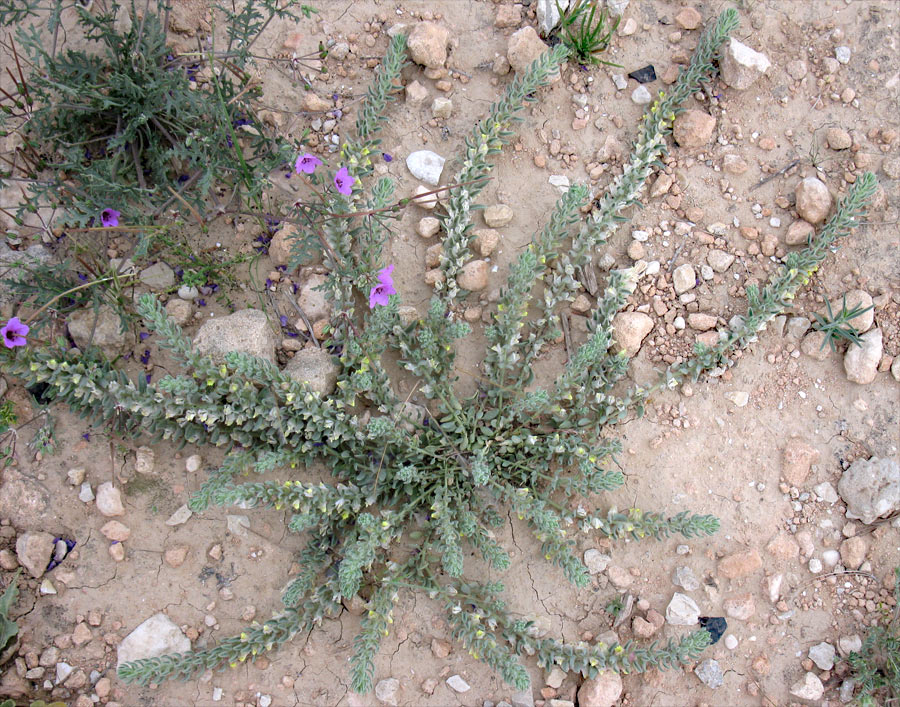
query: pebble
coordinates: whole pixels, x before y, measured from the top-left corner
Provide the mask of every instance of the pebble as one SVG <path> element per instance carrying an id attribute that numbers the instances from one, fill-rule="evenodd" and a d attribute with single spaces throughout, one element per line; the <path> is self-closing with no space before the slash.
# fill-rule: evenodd
<path id="1" fill-rule="evenodd" d="M 185 652 L 191 649 L 190 641 L 176 624 L 164 614 L 160 612 L 152 616 L 140 624 L 118 644 L 117 665 L 139 659 L 156 657 L 166 653 Z"/>
<path id="2" fill-rule="evenodd" d="M 79 491 L 79 500 L 85 503 L 88 503 L 94 500 L 95 496 L 93 491 L 89 482 L 83 482 Z"/>
<path id="3" fill-rule="evenodd" d="M 820 455 L 817 449 L 797 438 L 789 439 L 782 452 L 782 476 L 789 485 L 799 487 L 804 483 L 810 472 L 811 466 L 819 461 Z"/>
<path id="4" fill-rule="evenodd" d="M 631 94 L 631 100 L 638 105 L 647 105 L 653 100 L 652 96 L 647 88 L 643 85 L 639 85 Z"/>
<path id="5" fill-rule="evenodd" d="M 840 63 L 845 65 L 849 63 L 851 58 L 852 53 L 850 48 L 846 46 L 839 46 L 835 48 L 835 57 Z"/>
<path id="6" fill-rule="evenodd" d="M 672 582 L 675 586 L 679 586 L 687 591 L 694 591 L 700 587 L 700 583 L 692 569 L 687 566 L 677 566 L 673 575 Z"/>
<path id="7" fill-rule="evenodd" d="M 487 287 L 488 281 L 488 275 L 490 271 L 490 264 L 483 260 L 474 260 L 465 264 L 457 277 L 457 282 L 460 288 L 469 291 L 479 291 Z"/>
<path id="8" fill-rule="evenodd" d="M 450 39 L 450 33 L 448 29 L 430 21 L 425 21 L 417 23 L 408 36 L 407 43 L 407 49 L 413 61 L 428 68 L 442 68 L 447 58 L 447 50 Z"/>
<path id="9" fill-rule="evenodd" d="M 868 549 L 868 543 L 865 537 L 861 536 L 855 536 L 842 541 L 840 548 L 840 554 L 841 560 L 845 567 L 852 570 L 857 570 L 865 560 Z"/>
<path id="10" fill-rule="evenodd" d="M 483 211 L 483 218 L 487 226 L 491 228 L 501 228 L 509 224 L 512 220 L 514 216 L 513 210 L 508 206 L 504 204 L 498 204 L 487 207 Z"/>
<path id="11" fill-rule="evenodd" d="M 432 190 L 423 185 L 418 185 L 415 191 L 414 196 L 415 203 L 420 207 L 426 210 L 432 210 L 437 206 L 438 200 L 438 195 L 430 193 Z"/>
<path id="12" fill-rule="evenodd" d="M 628 84 L 627 78 L 623 74 L 611 73 L 611 78 L 617 90 L 624 90 L 627 88 Z"/>
<path id="13" fill-rule="evenodd" d="M 542 41 L 533 27 L 527 26 L 510 35 L 507 46 L 507 57 L 510 67 L 519 74 L 523 71 L 536 59 L 548 49 L 547 45 Z"/>
<path id="14" fill-rule="evenodd" d="M 199 471 L 202 465 L 202 457 L 198 454 L 194 454 L 187 457 L 185 461 L 185 468 L 187 472 L 192 473 Z"/>
<path id="15" fill-rule="evenodd" d="M 738 639 L 734 635 L 730 634 L 725 637 L 724 641 L 725 647 L 732 651 L 737 648 L 738 644 Z"/>
<path id="16" fill-rule="evenodd" d="M 610 563 L 612 558 L 608 555 L 600 552 L 599 550 L 591 548 L 585 551 L 583 556 L 584 562 L 590 574 L 593 575 L 599 574 L 606 570 Z"/>
<path id="17" fill-rule="evenodd" d="M 84 482 L 86 471 L 84 468 L 75 468 L 67 470 L 67 478 L 69 483 L 74 486 L 79 486 Z"/>
<path id="18" fill-rule="evenodd" d="M 416 104 L 422 103 L 428 97 L 428 91 L 422 84 L 414 80 L 405 86 L 405 99 L 407 103 Z"/>
<path id="19" fill-rule="evenodd" d="M 712 659 L 707 659 L 699 664 L 694 670 L 695 673 L 700 680 L 711 689 L 717 689 L 724 684 L 724 675 L 717 661 Z"/>
<path id="20" fill-rule="evenodd" d="M 822 561 L 817 558 L 812 558 L 809 560 L 808 567 L 809 571 L 813 574 L 820 574 L 823 570 L 823 565 Z"/>
<path id="21" fill-rule="evenodd" d="M 185 561 L 189 551 L 189 548 L 185 545 L 177 545 L 166 550 L 164 554 L 164 560 L 171 568 L 179 568 Z"/>
<path id="22" fill-rule="evenodd" d="M 692 265 L 688 264 L 683 264 L 674 270 L 672 274 L 672 280 L 676 294 L 682 294 L 694 288 L 696 284 L 696 274 Z"/>
<path id="23" fill-rule="evenodd" d="M 40 578 L 44 573 L 52 558 L 54 550 L 54 536 L 45 532 L 36 532 L 28 531 L 18 537 L 16 543 L 16 554 L 19 564 L 25 567 L 33 578 Z"/>
<path id="24" fill-rule="evenodd" d="M 675 21 L 678 26 L 686 30 L 693 30 L 699 27 L 702 22 L 702 16 L 695 8 L 688 6 L 681 9 L 675 16 Z"/>
<path id="25" fill-rule="evenodd" d="M 190 303 L 181 299 L 171 299 L 166 303 L 165 310 L 168 315 L 177 325 L 182 326 L 186 325 L 191 319 L 193 312 L 192 307 Z"/>
<path id="26" fill-rule="evenodd" d="M 125 510 L 121 500 L 121 492 L 110 482 L 105 482 L 98 487 L 96 495 L 96 505 L 99 512 L 105 516 L 119 516 L 124 515 Z"/>
<path id="27" fill-rule="evenodd" d="M 801 218 L 812 224 L 818 224 L 825 220 L 831 208 L 832 198 L 826 185 L 820 180 L 814 177 L 807 177 L 798 184 L 795 190 L 796 209 Z"/>
<path id="28" fill-rule="evenodd" d="M 851 634 L 853 635 L 839 637 L 838 642 L 838 649 L 841 656 L 847 658 L 851 652 L 859 652 L 862 648 L 862 638 L 857 634 Z"/>
<path id="29" fill-rule="evenodd" d="M 785 242 L 789 245 L 806 245 L 809 239 L 815 232 L 814 226 L 808 222 L 803 220 L 797 220 L 789 226 L 785 235 Z"/>
<path id="30" fill-rule="evenodd" d="M 820 643 L 811 647 L 808 652 L 809 657 L 816 665 L 820 670 L 829 670 L 834 666 L 835 648 L 832 644 L 825 642 Z"/>
<path id="31" fill-rule="evenodd" d="M 460 675 L 453 675 L 446 680 L 447 685 L 457 693 L 464 693 L 470 690 L 470 686 Z"/>
<path id="32" fill-rule="evenodd" d="M 174 527 L 186 523 L 192 515 L 192 512 L 187 504 L 183 504 L 173 513 L 165 523 L 168 526 Z"/>
<path id="33" fill-rule="evenodd" d="M 608 567 L 606 571 L 610 582 L 614 586 L 619 589 L 624 589 L 630 586 L 634 581 L 634 577 L 623 567 L 613 565 Z"/>
<path id="34" fill-rule="evenodd" d="M 108 548 L 108 552 L 115 562 L 120 562 L 124 561 L 125 557 L 125 550 L 124 546 L 120 543 L 112 543 Z"/>
<path id="35" fill-rule="evenodd" d="M 721 56 L 720 63 L 720 74 L 723 82 L 730 87 L 739 90 L 744 90 L 748 88 L 769 69 L 771 63 L 766 55 L 754 50 L 736 39 L 731 38 Z"/>
<path id="36" fill-rule="evenodd" d="M 614 338 L 625 353 L 630 356 L 634 356 L 639 351 L 643 341 L 653 328 L 653 321 L 651 317 L 641 312 L 621 312 L 613 319 Z"/>
<path id="37" fill-rule="evenodd" d="M 751 618 L 756 612 L 754 597 L 751 593 L 745 593 L 725 600 L 723 603 L 723 609 L 728 617 L 740 620 L 745 621 Z"/>
<path id="38" fill-rule="evenodd" d="M 623 690 L 623 683 L 620 675 L 613 671 L 602 671 L 594 677 L 585 680 L 577 692 L 578 707 L 612 707 L 617 704 Z"/>
<path id="39" fill-rule="evenodd" d="M 393 678 L 388 678 L 378 682 L 375 687 L 375 697 L 381 702 L 392 707 L 397 707 L 398 703 L 398 694 L 400 687 L 399 679 Z"/>
<path id="40" fill-rule="evenodd" d="M 438 186 L 443 168 L 446 161 L 445 158 L 429 150 L 419 150 L 411 153 L 407 158 L 406 163 L 407 167 L 412 175 L 421 181 L 433 186 Z"/>
<path id="41" fill-rule="evenodd" d="M 757 550 L 751 548 L 751 550 L 734 553 L 721 559 L 718 564 L 718 571 L 724 578 L 729 579 L 741 578 L 759 570 L 762 566 L 762 560 Z"/>
<path id="42" fill-rule="evenodd" d="M 113 520 L 108 522 L 101 527 L 100 531 L 108 540 L 118 542 L 123 542 L 129 539 L 131 531 L 127 526 L 118 521 Z"/>
<path id="43" fill-rule="evenodd" d="M 828 147 L 834 150 L 844 150 L 850 148 L 852 144 L 852 139 L 848 131 L 833 126 L 826 131 L 826 140 Z"/>
<path id="44" fill-rule="evenodd" d="M 822 552 L 822 560 L 826 568 L 833 568 L 837 565 L 840 560 L 840 554 L 838 551 L 829 549 Z"/>
<path id="45" fill-rule="evenodd" d="M 804 676 L 790 687 L 790 694 L 801 699 L 812 701 L 820 700 L 824 693 L 824 687 L 820 679 L 814 673 L 808 672 Z"/>
<path id="46" fill-rule="evenodd" d="M 444 97 L 436 97 L 432 103 L 431 108 L 433 117 L 437 119 L 447 119 L 451 117 L 453 108 L 453 104 L 451 99 Z"/>
<path id="47" fill-rule="evenodd" d="M 844 369 L 848 380 L 861 385 L 865 385 L 874 381 L 883 355 L 883 340 L 881 328 L 877 328 L 862 335 L 860 345 L 850 345 L 844 357 Z"/>
<path id="48" fill-rule="evenodd" d="M 896 460 L 885 457 L 881 458 L 872 456 L 869 460 L 857 459 L 843 474 L 838 483 L 838 492 L 847 506 L 847 518 L 858 519 L 867 524 L 871 524 L 881 517 L 887 517 L 900 510 L 900 466 Z"/>
<path id="49" fill-rule="evenodd" d="M 693 109 L 689 109 L 678 115 L 674 121 L 673 134 L 675 141 L 681 146 L 687 148 L 698 148 L 707 144 L 710 140 L 716 125 L 716 119 L 705 112 Z"/>
<path id="50" fill-rule="evenodd" d="M 694 600 L 690 597 L 684 594 L 675 592 L 667 607 L 665 616 L 666 620 L 670 625 L 685 626 L 691 626 L 698 623 L 700 614 L 700 609 Z"/>
<path id="51" fill-rule="evenodd" d="M 749 393 L 745 391 L 732 391 L 724 393 L 724 397 L 735 405 L 736 407 L 741 408 L 746 406 L 749 401 Z"/>

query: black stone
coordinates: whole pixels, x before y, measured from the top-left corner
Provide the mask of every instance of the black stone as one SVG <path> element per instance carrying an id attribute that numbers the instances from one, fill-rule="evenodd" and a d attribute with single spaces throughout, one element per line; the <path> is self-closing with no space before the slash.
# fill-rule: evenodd
<path id="1" fill-rule="evenodd" d="M 717 643 L 721 638 L 727 629 L 727 623 L 724 617 L 700 617 L 699 622 L 700 626 L 710 633 L 711 639 L 710 645 Z"/>
<path id="2" fill-rule="evenodd" d="M 653 65 L 649 65 L 634 71 L 628 74 L 628 77 L 633 79 L 642 84 L 649 83 L 656 80 L 657 76 Z"/>

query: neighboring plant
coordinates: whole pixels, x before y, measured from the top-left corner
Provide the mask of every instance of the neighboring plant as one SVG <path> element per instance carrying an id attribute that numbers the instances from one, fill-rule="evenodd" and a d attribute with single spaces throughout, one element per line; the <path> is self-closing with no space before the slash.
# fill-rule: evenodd
<path id="1" fill-rule="evenodd" d="M 17 624 L 9 618 L 9 613 L 18 596 L 17 582 L 22 569 L 18 569 L 15 573 L 5 591 L 0 597 L 0 654 L 2 654 L 7 647 L 15 638 L 19 630 Z"/>
<path id="2" fill-rule="evenodd" d="M 304 154 L 295 163 L 314 196 L 300 198 L 288 219 L 298 226 L 295 249 L 302 255 L 317 247 L 330 273 L 323 289 L 335 312 L 326 346 L 341 363 L 336 393 L 324 397 L 263 360 L 232 351 L 219 362 L 197 353 L 154 296 L 142 296 L 138 311 L 187 372 L 148 384 L 143 377 L 133 381 L 99 357 L 73 352 L 66 345 L 4 354 L 7 370 L 47 389 L 77 412 L 105 419 L 115 431 L 229 448 L 229 454 L 189 503 L 196 513 L 212 504 L 273 507 L 293 513 L 287 527 L 307 538 L 294 574 L 283 593 L 284 611 L 210 648 L 131 662 L 118 668 L 121 679 L 146 684 L 249 660 L 340 612 L 342 603 L 360 595 L 367 604 L 350 666 L 352 690 L 365 693 L 373 685 L 376 653 L 393 620 L 393 607 L 401 590 L 419 590 L 443 605 L 453 636 L 519 690 L 530 683 L 517 655 L 535 654 L 538 664 L 593 676 L 603 669 L 632 672 L 675 667 L 695 660 L 711 640 L 705 629 L 662 645 L 564 643 L 536 636 L 531 622 L 511 615 L 501 597 L 502 583 L 486 583 L 463 573 L 469 547 L 497 570 L 507 569 L 511 560 L 495 535 L 511 509 L 541 543 L 541 554 L 578 587 L 591 580 L 571 537 L 578 531 L 614 539 L 709 535 L 720 527 L 717 518 L 685 512 L 669 517 L 635 508 L 603 511 L 586 507 L 584 498 L 622 486 L 625 476 L 611 466 L 622 447 L 607 428 L 642 409 L 649 395 L 728 364 L 732 349 L 747 346 L 770 319 L 785 309 L 841 236 L 849 232 L 876 186 L 872 174 L 861 175 L 810 247 L 790 255 L 762 292 L 748 287 L 749 311 L 713 348 L 698 347 L 694 358 L 667 370 L 653 386 L 625 385 L 628 356 L 613 352 L 613 320 L 642 276 L 637 267 L 611 272 L 589 320 L 589 336 L 550 387 L 533 388 L 533 362 L 559 334 L 560 306 L 575 299 L 580 286 L 574 275 L 623 220 L 622 211 L 636 203 L 664 149 L 675 111 L 712 74 L 717 50 L 737 25 L 736 11 L 729 9 L 701 37 L 693 61 L 646 115 L 630 161 L 602 198 L 577 183 L 558 199 L 547 222 L 512 265 L 489 327 L 483 377 L 476 392 L 464 398 L 455 387 L 455 342 L 471 331 L 456 315 L 466 295 L 456 279 L 471 256 L 472 212 L 492 167 L 487 160 L 507 144 L 525 103 L 560 70 L 570 51 L 561 43 L 517 76 L 469 137 L 441 219 L 445 234 L 437 289 L 424 316 L 402 321 L 391 264 L 383 262 L 386 220 L 410 201 L 392 202 L 393 181 L 385 176 L 366 189 L 384 108 L 398 84 L 406 40 L 398 34 L 357 116 L 357 140 L 345 143 L 335 165 Z M 416 405 L 398 396 L 382 359 L 391 351 L 426 402 Z M 331 478 L 319 481 L 294 471 L 287 480 L 235 483 L 240 474 L 305 468 L 324 462 Z M 591 202 L 596 209 L 584 220 L 580 211 Z"/>
<path id="3" fill-rule="evenodd" d="M 860 687 L 860 693 L 855 697 L 860 707 L 897 704 L 900 699 L 900 567 L 894 569 L 895 578 L 894 595 L 895 603 L 893 611 L 886 610 L 884 619 L 877 625 L 869 629 L 860 651 L 850 653 L 848 660 L 853 672 L 853 677 Z"/>
<path id="4" fill-rule="evenodd" d="M 131 0 L 128 14 L 114 1 L 88 9 L 77 3 L 51 2 L 46 31 L 33 24 L 18 31 L 17 41 L 28 57 L 21 58 L 14 44 L 7 47 L 16 65 L 15 94 L 4 94 L 2 126 L 4 133 L 19 131 L 23 142 L 15 168 L 0 174 L 0 178 L 24 180 L 30 193 L 14 216 L 20 224 L 25 211 L 37 212 L 35 204 L 62 206 L 67 225 L 117 226 L 120 217 L 127 223 L 144 223 L 170 205 L 184 206 L 196 216 L 205 212 L 214 186 L 224 185 L 230 193 L 221 210 L 240 197 L 259 207 L 271 170 L 287 162 L 294 148 L 281 140 L 268 137 L 256 109 L 261 87 L 252 81 L 252 45 L 274 17 L 294 17 L 280 0 L 248 0 L 235 12 L 227 2 L 216 8 L 226 15 L 227 47 L 210 45 L 195 53 L 178 55 L 167 47 L 165 29 L 168 6 L 141 2 L 141 13 Z M 62 10 L 74 13 L 91 50 L 64 48 L 58 40 Z M 0 5 L 0 22 L 24 11 Z M 36 12 L 39 3 L 24 3 Z M 22 65 L 33 67 L 26 78 Z"/>
<path id="5" fill-rule="evenodd" d="M 833 312 L 831 305 L 827 298 L 825 300 L 827 315 L 824 317 L 817 313 L 813 313 L 816 320 L 813 328 L 825 334 L 821 347 L 822 349 L 827 342 L 833 352 L 837 350 L 836 344 L 841 341 L 847 341 L 860 347 L 862 341 L 860 333 L 850 322 L 855 318 L 873 309 L 874 304 L 867 307 L 857 306 L 848 311 L 845 294 L 842 299 L 842 309 L 836 316 Z"/>
<path id="6" fill-rule="evenodd" d="M 598 10 L 598 0 L 575 0 L 568 9 L 563 11 L 557 2 L 557 10 L 561 13 L 557 32 L 560 39 L 569 49 L 574 59 L 581 63 L 600 64 L 619 67 L 620 65 L 600 59 L 598 55 L 606 51 L 622 18 L 617 16 L 608 27 L 607 22 L 610 17 L 607 8 Z"/>

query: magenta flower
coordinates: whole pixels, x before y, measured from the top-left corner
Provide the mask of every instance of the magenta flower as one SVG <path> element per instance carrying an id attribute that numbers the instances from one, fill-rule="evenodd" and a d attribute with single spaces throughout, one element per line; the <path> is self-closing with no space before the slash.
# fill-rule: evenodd
<path id="1" fill-rule="evenodd" d="M 352 195 L 352 187 L 355 183 L 355 178 L 350 175 L 347 167 L 341 167 L 335 175 L 334 182 L 336 188 L 338 192 L 346 196 Z"/>
<path id="2" fill-rule="evenodd" d="M 101 225 L 106 228 L 113 227 L 117 227 L 119 224 L 120 211 L 110 208 L 106 208 L 101 213 Z"/>
<path id="3" fill-rule="evenodd" d="M 20 346 L 25 346 L 27 343 L 25 336 L 29 333 L 29 327 L 25 324 L 17 317 L 12 317 L 4 327 L 0 331 L 0 336 L 2 336 L 4 346 L 10 349 Z"/>
<path id="4" fill-rule="evenodd" d="M 317 167 L 323 163 L 321 159 L 309 153 L 306 153 L 298 157 L 295 163 L 295 171 L 297 174 L 304 173 L 308 175 L 313 173 Z"/>
<path id="5" fill-rule="evenodd" d="M 371 310 L 378 306 L 387 306 L 389 303 L 389 296 L 397 293 L 391 274 L 395 265 L 390 265 L 378 272 L 378 284 L 371 288 L 369 300 Z"/>

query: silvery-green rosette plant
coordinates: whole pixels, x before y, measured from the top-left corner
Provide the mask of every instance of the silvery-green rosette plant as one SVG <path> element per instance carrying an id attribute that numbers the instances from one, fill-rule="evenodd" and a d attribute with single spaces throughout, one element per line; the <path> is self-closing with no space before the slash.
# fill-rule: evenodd
<path id="1" fill-rule="evenodd" d="M 684 512 L 671 518 L 635 508 L 604 511 L 585 507 L 583 498 L 621 486 L 624 476 L 611 465 L 620 446 L 606 428 L 641 409 L 650 394 L 730 363 L 728 353 L 751 342 L 766 322 L 785 308 L 841 235 L 847 234 L 876 186 L 871 174 L 859 179 L 820 233 L 802 250 L 791 254 L 763 291 L 750 289 L 747 315 L 712 348 L 698 347 L 694 358 L 664 372 L 653 386 L 626 385 L 627 355 L 615 352 L 612 321 L 642 276 L 638 268 L 610 272 L 589 318 L 589 335 L 550 387 L 533 387 L 532 364 L 560 334 L 560 308 L 578 294 L 577 275 L 625 217 L 666 149 L 666 136 L 683 101 L 710 79 L 719 47 L 737 26 L 736 11 L 728 9 L 704 32 L 693 58 L 668 95 L 661 95 L 645 116 L 630 161 L 603 195 L 576 184 L 558 199 L 547 222 L 513 264 L 488 328 L 482 381 L 474 395 L 462 397 L 455 388 L 455 343 L 471 331 L 456 315 L 465 296 L 456 277 L 470 257 L 471 213 L 491 168 L 489 160 L 509 139 L 522 108 L 567 60 L 564 44 L 549 50 L 517 77 L 466 141 L 459 169 L 442 207 L 443 249 L 440 281 L 424 317 L 402 320 L 390 268 L 381 257 L 391 214 L 410 200 L 393 201 L 393 182 L 384 176 L 369 187 L 377 131 L 405 58 L 405 38 L 396 36 L 357 119 L 357 139 L 343 144 L 338 171 L 311 155 L 298 157 L 297 166 L 317 188 L 318 202 L 299 202 L 288 218 L 298 225 L 296 253 L 323 252 L 329 275 L 324 289 L 334 306 L 327 346 L 341 366 L 336 393 L 324 397 L 262 360 L 231 352 L 221 364 L 197 353 L 152 295 L 140 300 L 139 311 L 186 370 L 150 384 L 61 347 L 40 351 L 21 348 L 4 363 L 24 379 L 41 382 L 76 410 L 103 418 L 117 430 L 187 443 L 226 446 L 231 452 L 190 502 L 197 513 L 212 504 L 272 507 L 291 511 L 289 528 L 306 542 L 296 558 L 299 571 L 286 583 L 283 611 L 210 648 L 123 664 L 120 678 L 144 684 L 238 663 L 272 649 L 341 610 L 341 603 L 360 595 L 366 604 L 350 667 L 352 689 L 363 693 L 372 687 L 375 655 L 392 622 L 392 608 L 402 590 L 418 590 L 442 604 L 456 639 L 518 689 L 527 688 L 529 677 L 517 656 L 534 654 L 539 665 L 593 676 L 602 669 L 630 672 L 672 667 L 696 659 L 711 639 L 703 630 L 663 644 L 572 644 L 536 636 L 529 621 L 514 618 L 504 606 L 502 585 L 467 576 L 464 555 L 473 548 L 497 571 L 507 568 L 511 559 L 495 536 L 511 508 L 541 542 L 541 554 L 579 588 L 590 576 L 575 550 L 575 533 L 634 539 L 707 535 L 719 528 L 715 517 Z M 390 350 L 426 402 L 417 406 L 398 396 L 382 360 Z M 247 472 L 279 472 L 282 481 L 242 481 Z M 331 478 L 313 482 L 306 468 L 324 462 Z"/>

